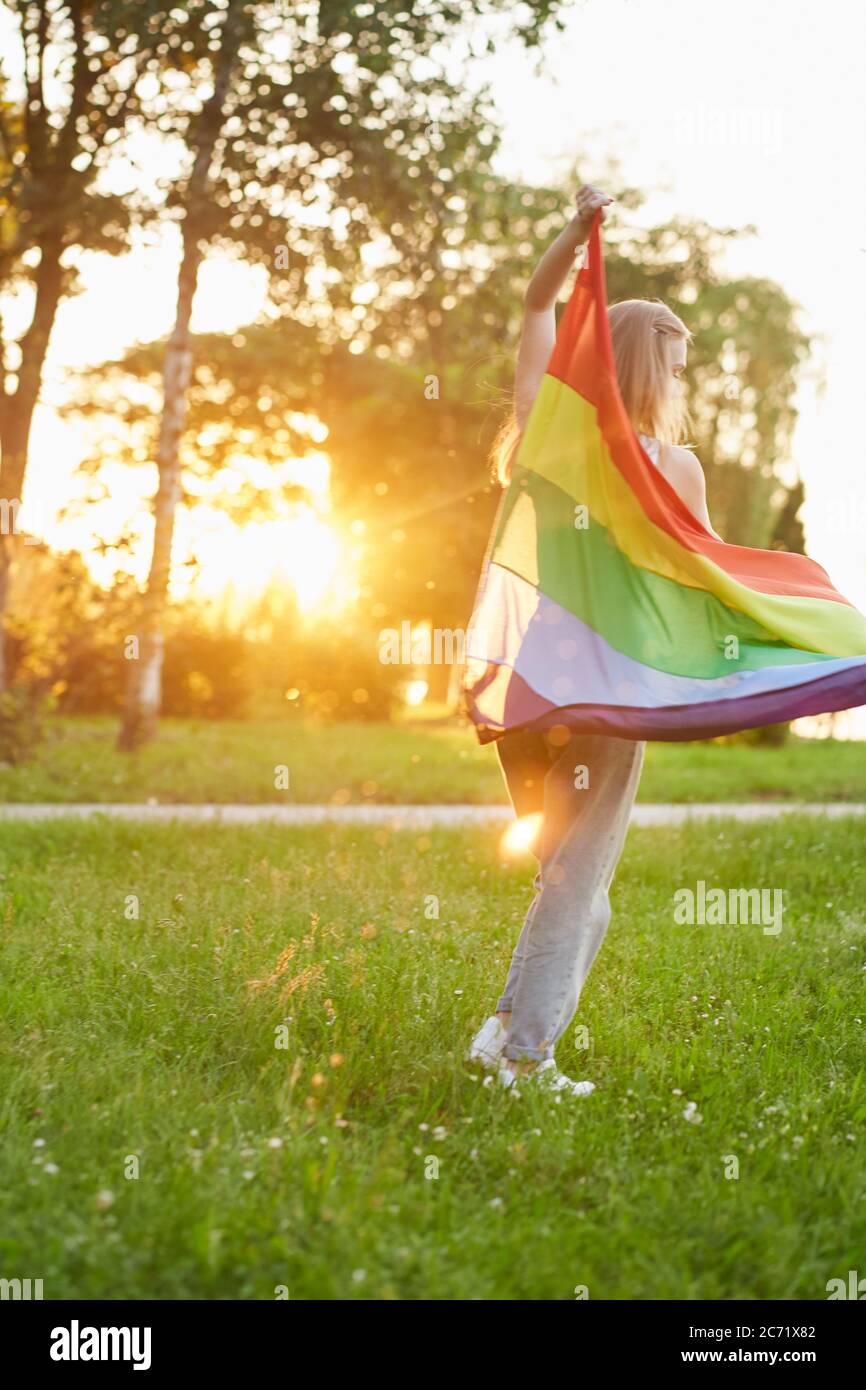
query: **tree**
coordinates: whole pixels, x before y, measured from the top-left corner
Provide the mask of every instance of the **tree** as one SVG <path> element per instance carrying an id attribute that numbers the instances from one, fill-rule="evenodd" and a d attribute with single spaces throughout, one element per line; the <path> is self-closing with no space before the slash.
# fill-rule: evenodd
<path id="1" fill-rule="evenodd" d="M 357 353 L 357 338 L 331 341 L 331 333 L 287 315 L 229 335 L 202 335 L 195 343 L 198 364 L 189 389 L 186 456 L 189 476 L 211 474 L 245 453 L 272 464 L 310 448 L 310 441 L 291 426 L 293 412 L 312 412 L 325 423 L 332 466 L 331 504 L 344 524 L 363 523 L 364 560 L 358 621 L 393 628 L 405 620 L 454 629 L 466 623 L 498 494 L 485 471 L 486 448 L 496 422 L 495 402 L 511 389 L 525 286 L 534 262 L 570 213 L 571 189 L 537 188 L 507 184 L 482 169 L 459 169 L 448 188 L 431 178 L 428 215 L 417 226 L 416 259 L 439 248 L 440 270 L 408 283 L 399 297 L 387 282 L 365 305 L 366 347 Z M 643 232 L 611 222 L 606 260 L 610 298 L 662 297 L 681 313 L 697 335 L 690 352 L 691 404 L 699 428 L 698 451 L 714 485 L 713 516 L 728 539 L 763 545 L 796 539 L 797 492 L 786 489 L 777 471 L 787 464 L 786 432 L 794 421 L 790 401 L 804 341 L 797 338 L 792 307 L 779 287 L 767 282 L 728 282 L 717 268 L 724 240 L 736 233 L 680 221 Z M 145 427 L 149 413 L 123 379 L 153 380 L 162 347 L 158 344 L 134 350 L 97 374 L 104 396 L 89 390 L 93 410 L 113 395 L 125 435 Z M 750 467 L 716 460 L 736 427 L 762 463 Z M 763 497 L 762 510 L 743 527 L 735 504 L 742 496 Z M 258 501 L 251 489 L 232 501 L 239 520 L 256 514 Z M 618 187 L 617 207 L 637 208 L 640 195 Z M 767 334 L 752 322 L 750 311 L 767 313 L 775 330 Z M 753 419 L 742 410 L 760 395 Z M 731 362 L 730 340 L 735 338 L 739 355 Z"/>
<path id="2" fill-rule="evenodd" d="M 488 146 L 467 147 L 450 180 L 438 177 L 435 164 L 419 198 L 425 202 L 403 226 L 401 260 L 385 267 L 363 307 L 363 323 L 336 310 L 329 320 L 308 323 L 288 312 L 230 334 L 194 335 L 183 476 L 197 484 L 248 454 L 274 467 L 315 447 L 326 447 L 333 458 L 332 505 L 345 519 L 363 518 L 367 553 L 362 600 L 382 625 L 430 617 L 442 625 L 460 621 L 497 500 L 485 466 L 485 449 L 497 425 L 497 405 L 512 383 L 513 361 L 510 347 L 519 330 L 527 268 L 548 242 L 564 205 L 561 191 L 511 185 L 488 172 Z M 164 344 L 132 348 L 118 363 L 102 363 L 78 388 L 75 409 L 110 421 L 116 440 L 104 439 L 93 472 L 106 457 L 152 457 L 152 399 L 130 382 L 157 387 Z M 262 515 L 269 498 L 246 488 L 226 499 L 226 507 L 239 522 Z M 327 441 L 312 441 L 292 420 L 302 412 L 318 416 L 328 427 Z M 418 275 L 406 275 L 406 263 L 418 265 Z"/>
<path id="3" fill-rule="evenodd" d="M 307 276 L 311 268 L 324 269 L 325 296 L 333 322 L 365 323 L 366 311 L 355 293 L 365 274 L 363 252 L 376 238 L 391 242 L 390 280 L 433 271 L 411 230 L 426 211 L 421 174 L 467 152 L 476 163 L 493 134 L 483 99 L 457 91 L 438 53 L 445 33 L 460 26 L 465 11 L 450 0 L 432 0 L 421 13 L 394 2 L 368 7 L 344 0 L 319 5 L 315 18 L 300 6 L 224 0 L 220 6 L 207 6 L 201 24 L 209 23 L 209 95 L 187 126 L 186 141 L 191 170 L 170 200 L 181 212 L 182 253 L 176 323 L 166 351 L 152 558 L 139 620 L 140 656 L 132 665 L 119 747 L 130 750 L 153 735 L 159 711 L 164 617 L 167 603 L 175 509 L 180 496 L 181 441 L 192 367 L 190 321 L 199 268 L 207 246 L 221 247 L 287 272 L 274 286 L 276 296 L 302 315 L 315 315 L 323 287 Z M 557 11 L 559 0 L 547 0 L 514 17 L 510 26 L 529 44 L 537 44 L 544 22 Z M 478 13 L 511 15 L 510 4 L 485 0 Z M 295 225 L 290 248 L 284 244 L 286 213 Z M 422 58 L 430 75 L 418 75 Z"/>
<path id="4" fill-rule="evenodd" d="M 79 288 L 75 264 L 83 250 L 118 255 L 128 249 L 131 226 L 144 221 L 153 211 L 133 187 L 122 195 L 106 188 L 103 175 L 120 148 L 125 131 L 140 122 L 145 105 L 139 93 L 142 76 L 188 60 L 190 47 L 178 9 L 144 0 L 72 0 L 10 0 L 4 7 L 15 45 L 0 65 L 0 295 L 27 294 L 30 300 L 30 322 L 16 342 L 0 330 L 0 550 L 0 691 L 6 682 L 3 633 L 13 563 L 18 549 L 16 518 L 24 487 L 32 422 L 39 395 L 46 355 L 60 303 Z"/>
<path id="5" fill-rule="evenodd" d="M 193 164 L 183 195 L 182 252 L 178 281 L 175 325 L 166 348 L 163 375 L 163 405 L 156 459 L 160 479 L 154 505 L 154 532 L 151 562 L 139 627 L 140 652 L 129 668 L 130 678 L 118 744 L 121 749 L 133 749 L 153 732 L 161 701 L 161 679 L 164 650 L 163 618 L 167 598 L 175 515 L 180 493 L 180 462 L 179 443 L 185 420 L 186 397 L 191 371 L 190 326 L 193 300 L 203 254 L 202 243 L 207 230 L 210 172 L 216 144 L 224 123 L 229 86 L 240 44 L 250 36 L 249 7 L 237 0 L 228 0 L 214 57 L 212 91 L 203 104 L 190 141 Z"/>

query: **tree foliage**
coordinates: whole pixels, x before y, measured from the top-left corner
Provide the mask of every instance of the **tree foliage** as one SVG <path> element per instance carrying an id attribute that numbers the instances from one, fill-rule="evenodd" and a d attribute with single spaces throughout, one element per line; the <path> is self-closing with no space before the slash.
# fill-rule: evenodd
<path id="1" fill-rule="evenodd" d="M 325 447 L 333 459 L 332 501 L 339 518 L 364 523 L 364 614 L 387 626 L 406 618 L 450 625 L 465 621 L 497 498 L 486 469 L 487 448 L 510 393 L 526 283 L 536 260 L 571 212 L 569 190 L 519 186 L 475 173 L 456 180 L 452 197 L 438 204 L 436 245 L 460 245 L 438 273 L 408 286 L 399 306 L 385 290 L 367 302 L 370 342 L 360 353 L 354 337 L 334 341 L 288 313 L 229 335 L 203 335 L 197 343 L 185 453 L 188 480 L 207 478 L 249 453 L 276 467 L 289 455 Z M 695 447 L 708 475 L 711 511 L 720 532 L 736 543 L 803 548 L 797 516 L 803 489 L 784 483 L 795 416 L 791 398 L 809 342 L 797 329 L 796 310 L 779 286 L 763 279 L 729 280 L 720 268 L 725 244 L 739 232 L 681 220 L 643 231 L 624 221 L 641 203 L 637 191 L 619 188 L 617 202 L 623 213 L 605 229 L 609 298 L 662 298 L 682 316 L 695 335 L 689 354 L 690 403 L 696 426 Z M 118 400 L 124 438 L 148 427 L 149 409 L 135 402 L 132 386 L 153 381 L 161 347 L 150 344 L 105 367 L 100 388 L 79 393 L 77 408 L 93 413 Z M 270 504 L 250 483 L 229 501 L 238 520 L 257 515 Z M 303 414 L 315 414 L 328 428 L 327 440 L 314 442 L 304 430 Z"/>

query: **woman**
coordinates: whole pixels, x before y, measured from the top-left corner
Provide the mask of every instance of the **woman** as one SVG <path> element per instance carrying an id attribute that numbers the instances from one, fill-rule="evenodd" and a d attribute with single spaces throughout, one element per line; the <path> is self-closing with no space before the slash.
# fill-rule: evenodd
<path id="1" fill-rule="evenodd" d="M 642 767 L 645 743 L 601 735 L 574 734 L 558 725 L 544 732 L 508 732 L 495 742 L 515 815 L 537 815 L 541 824 L 532 848 L 540 867 L 534 883 L 536 891 L 517 944 L 504 990 L 495 1009 L 471 1043 L 467 1057 L 494 1071 L 503 1085 L 512 1086 L 516 1079 L 569 1095 L 586 1095 L 595 1088 L 590 1081 L 575 1082 L 558 1072 L 552 1050 L 574 1015 L 584 982 L 610 921 L 609 888 L 622 850 Z M 681 381 L 686 365 L 689 331 L 679 318 L 659 301 L 629 300 L 610 307 L 609 314 L 619 393 L 645 451 L 695 516 L 710 530 L 703 471 L 695 454 L 681 445 L 688 422 Z M 510 465 L 553 351 L 556 335 L 555 302 L 578 250 L 586 245 L 595 213 L 614 201 L 592 184 L 577 193 L 577 214 L 541 258 L 528 286 L 516 371 L 514 415 L 493 445 L 496 473 L 503 486 L 509 481 Z"/>

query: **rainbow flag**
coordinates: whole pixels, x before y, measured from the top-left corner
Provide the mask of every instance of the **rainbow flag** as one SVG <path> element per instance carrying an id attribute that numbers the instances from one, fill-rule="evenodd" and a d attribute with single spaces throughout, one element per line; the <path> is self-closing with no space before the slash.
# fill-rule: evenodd
<path id="1" fill-rule="evenodd" d="M 866 703 L 866 618 L 834 588 L 824 568 L 803 555 L 735 546 L 715 538 L 691 513 L 647 455 L 626 413 L 618 391 L 608 317 L 598 212 L 589 238 L 589 261 L 580 271 L 500 503 L 466 640 L 464 700 L 480 741 L 486 743 L 509 731 L 563 725 L 573 731 L 664 741 L 704 738 Z"/>

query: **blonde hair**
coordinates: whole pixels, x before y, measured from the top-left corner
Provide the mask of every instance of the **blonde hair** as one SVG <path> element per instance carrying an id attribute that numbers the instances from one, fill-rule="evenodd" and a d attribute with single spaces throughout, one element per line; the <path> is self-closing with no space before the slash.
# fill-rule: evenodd
<path id="1" fill-rule="evenodd" d="M 629 299 L 610 306 L 608 313 L 618 386 L 624 406 L 635 429 L 665 443 L 679 444 L 687 440 L 692 421 L 685 400 L 673 387 L 671 364 L 672 350 L 677 339 L 682 338 L 689 342 L 693 336 L 681 319 L 660 300 Z M 512 406 L 492 442 L 489 458 L 494 478 L 504 486 L 509 483 L 512 464 L 523 435 Z"/>

